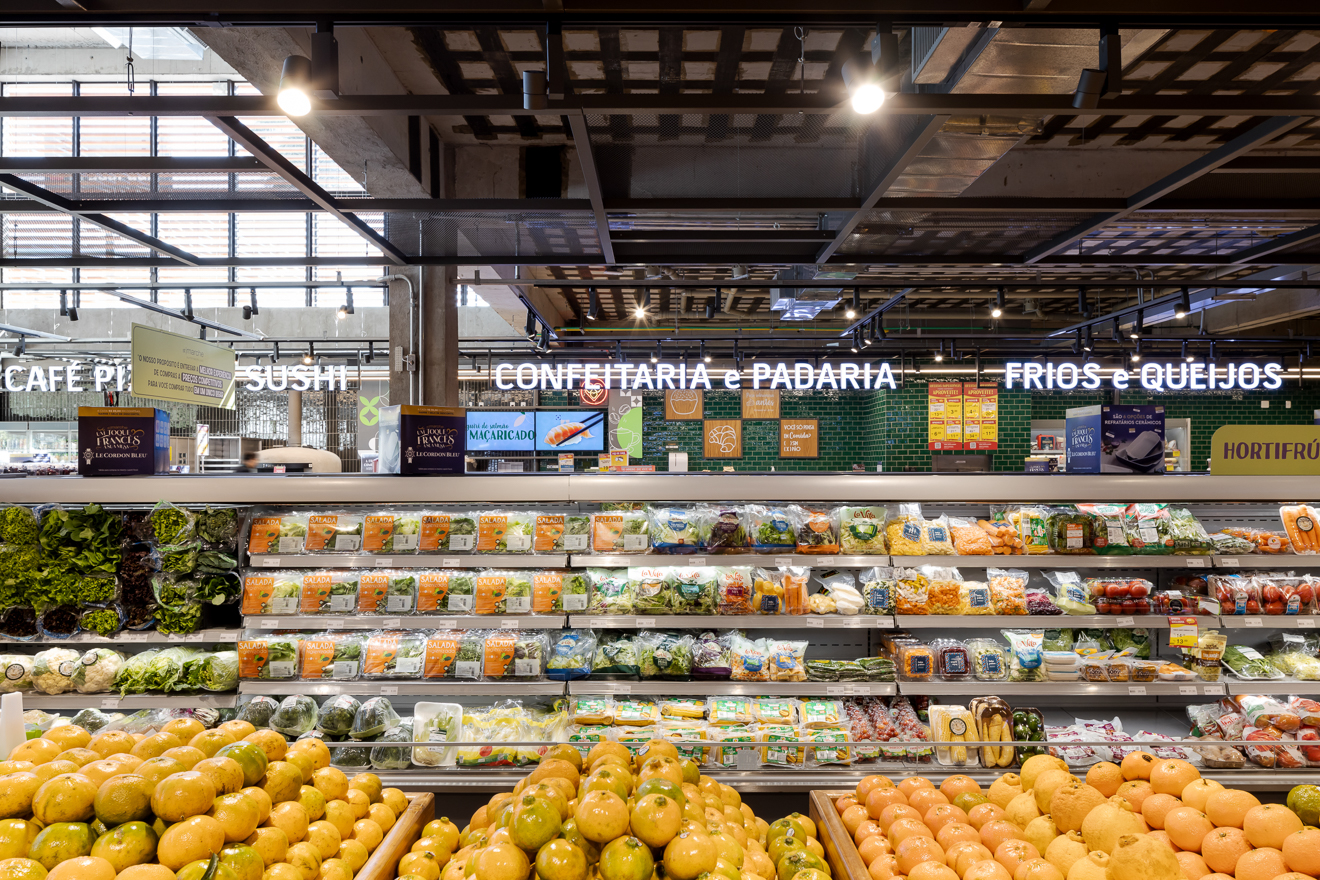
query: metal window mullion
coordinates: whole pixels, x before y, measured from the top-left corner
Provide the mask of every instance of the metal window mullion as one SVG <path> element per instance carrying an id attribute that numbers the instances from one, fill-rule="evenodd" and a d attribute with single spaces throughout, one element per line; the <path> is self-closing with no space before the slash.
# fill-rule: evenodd
<path id="1" fill-rule="evenodd" d="M 154 158 L 159 156 L 159 117 L 154 115 L 150 119 L 149 134 L 150 140 L 149 149 L 150 155 Z M 159 268 L 153 265 L 149 270 L 152 287 L 150 291 L 150 300 L 154 303 L 159 303 L 159 293 L 156 286 L 159 282 Z M 150 228 L 151 234 L 155 239 L 160 237 L 159 213 L 153 212 L 150 216 Z M 159 192 L 158 174 L 153 172 L 150 176 L 150 189 L 153 194 Z M 150 94 L 154 97 L 158 95 L 158 82 L 152 79 L 149 83 Z"/>
<path id="2" fill-rule="evenodd" d="M 310 257 L 313 249 L 313 215 L 309 211 L 305 215 L 305 256 Z M 306 306 L 311 309 L 314 305 L 313 298 L 314 288 L 309 285 L 306 289 Z M 309 265 L 305 267 L 305 280 L 309 282 L 313 281 L 313 268 Z"/>
<path id="3" fill-rule="evenodd" d="M 313 142 L 309 135 L 304 138 L 304 157 L 306 172 L 309 178 L 315 180 L 315 170 L 313 160 Z M 305 254 L 309 259 L 313 254 L 314 249 L 313 234 L 314 215 L 310 212 L 305 215 L 306 221 L 306 249 Z M 309 309 L 314 306 L 314 288 L 309 286 L 306 290 L 306 304 Z M 305 279 L 309 282 L 313 281 L 313 269 L 310 265 L 305 268 Z"/>

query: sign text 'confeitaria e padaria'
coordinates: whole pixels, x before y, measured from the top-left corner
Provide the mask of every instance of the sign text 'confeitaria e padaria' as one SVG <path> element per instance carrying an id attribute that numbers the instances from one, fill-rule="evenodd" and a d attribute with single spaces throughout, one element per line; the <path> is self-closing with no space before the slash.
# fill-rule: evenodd
<path id="1" fill-rule="evenodd" d="M 740 389 L 833 390 L 897 389 L 897 381 L 889 363 L 822 363 L 818 367 L 811 364 L 757 361 L 746 370 L 709 368 L 702 362 L 690 367 L 687 363 L 643 363 L 500 363 L 492 369 L 496 387 L 502 390 L 572 390 L 584 383 L 602 383 L 606 389 L 632 391 Z"/>

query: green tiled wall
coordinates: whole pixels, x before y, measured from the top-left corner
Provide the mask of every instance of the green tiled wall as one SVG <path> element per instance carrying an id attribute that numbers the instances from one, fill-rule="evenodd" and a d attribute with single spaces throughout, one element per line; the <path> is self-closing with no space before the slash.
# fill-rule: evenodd
<path id="1" fill-rule="evenodd" d="M 861 392 L 781 392 L 781 415 L 785 418 L 817 418 L 821 422 L 818 459 L 781 459 L 778 455 L 778 421 L 744 421 L 743 458 L 735 460 L 707 460 L 701 457 L 701 421 L 669 422 L 663 418 L 663 393 L 644 393 L 644 463 L 667 470 L 669 446 L 688 453 L 690 470 L 721 470 L 726 464 L 742 471 L 793 470 L 847 471 L 856 463 L 872 472 L 880 461 L 885 471 L 929 470 L 932 452 L 927 449 L 927 381 L 910 375 L 902 387 L 891 391 Z M 1320 408 L 1320 386 L 1298 386 L 1294 381 L 1275 391 L 1149 394 L 1138 389 L 1120 392 L 1120 404 L 1164 404 L 1167 417 L 1192 419 L 1192 468 L 1204 469 L 1214 429 L 1226 424 L 1311 424 L 1313 411 Z M 994 454 L 995 471 L 1019 472 L 1030 445 L 1031 420 L 1063 419 L 1068 408 L 1111 402 L 1112 391 L 1034 392 L 999 389 L 999 448 Z M 705 418 L 739 418 L 740 393 L 715 389 L 705 393 Z M 543 406 L 577 406 L 577 399 L 564 392 L 542 393 Z M 580 468 L 592 464 L 584 455 Z"/>

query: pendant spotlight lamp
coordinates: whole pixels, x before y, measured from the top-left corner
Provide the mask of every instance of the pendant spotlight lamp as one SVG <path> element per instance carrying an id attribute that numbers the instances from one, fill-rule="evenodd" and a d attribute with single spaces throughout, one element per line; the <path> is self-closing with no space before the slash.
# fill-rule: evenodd
<path id="1" fill-rule="evenodd" d="M 305 115 L 311 111 L 311 98 L 332 99 L 338 97 L 339 81 L 338 48 L 332 27 L 319 28 L 311 37 L 312 57 L 292 55 L 286 57 L 283 62 L 276 102 L 287 115 L 296 117 Z"/>
<path id="2" fill-rule="evenodd" d="M 997 290 L 995 303 L 991 311 L 992 318 L 1000 318 L 1003 314 L 1006 294 L 1004 286 L 1000 286 Z"/>
<path id="3" fill-rule="evenodd" d="M 1181 297 L 1179 303 L 1176 307 L 1174 313 L 1176 318 L 1181 319 L 1187 316 L 1191 310 L 1189 287 L 1183 286 L 1181 293 Z"/>

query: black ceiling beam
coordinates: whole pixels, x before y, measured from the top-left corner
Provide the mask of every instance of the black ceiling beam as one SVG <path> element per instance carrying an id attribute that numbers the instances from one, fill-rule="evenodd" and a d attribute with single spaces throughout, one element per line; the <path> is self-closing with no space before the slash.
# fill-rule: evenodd
<path id="1" fill-rule="evenodd" d="M 200 258 L 186 251 L 168 244 L 157 238 L 97 212 L 78 214 L 70 210 L 69 199 L 10 174 L 0 174 L 0 186 L 16 191 L 55 210 L 78 218 L 128 240 L 171 257 L 177 263 L 189 266 L 199 266 Z"/>
<path id="2" fill-rule="evenodd" d="M 260 137 L 235 118 L 226 116 L 214 116 L 207 119 L 236 143 L 251 153 L 274 172 L 369 243 L 379 248 L 387 261 L 396 265 L 406 265 L 409 261 L 408 256 L 353 213 L 340 208 L 335 198 Z"/>
<path id="3" fill-rule="evenodd" d="M 854 321 L 838 334 L 839 337 L 845 337 L 850 335 L 855 331 L 874 319 L 883 315 L 893 308 L 906 301 L 908 297 L 917 290 L 913 287 L 905 285 L 900 289 L 894 291 L 891 296 L 878 306 L 860 318 Z"/>
<path id="4" fill-rule="evenodd" d="M 269 172 L 268 168 L 253 157 L 155 157 L 151 156 L 87 157 L 0 157 L 0 173 L 25 174 L 127 172 L 158 173 L 190 173 L 209 172 L 220 173 Z"/>
<path id="5" fill-rule="evenodd" d="M 778 95 L 752 94 L 603 94 L 575 95 L 563 101 L 549 101 L 545 109 L 525 110 L 521 95 L 347 95 L 335 100 L 312 99 L 312 116 L 492 116 L 590 114 L 596 115 L 852 113 L 836 93 L 789 93 Z M 127 116 L 286 117 L 272 96 L 146 96 L 0 97 L 0 116 L 56 117 L 71 116 Z M 1130 116 L 1302 117 L 1308 119 L 1320 118 L 1320 102 L 1312 95 L 1282 96 L 1234 95 L 1127 95 L 1100 103 L 1089 115 Z M 1025 116 L 1076 115 L 1070 95 L 901 93 L 887 97 L 881 115 L 986 115 Z"/>
<path id="6" fill-rule="evenodd" d="M 1230 255 L 1234 264 L 1243 264 L 1253 262 L 1290 248 L 1315 241 L 1320 238 L 1320 223 L 1307 228 L 1288 234 L 1276 237 L 1256 245 L 1238 251 Z"/>
<path id="7" fill-rule="evenodd" d="M 603 260 L 606 264 L 616 262 L 607 215 L 604 205 L 603 192 L 590 139 L 589 125 L 581 112 L 568 114 L 575 150 L 588 192 L 590 207 L 594 216 L 596 230 Z"/>
<path id="8" fill-rule="evenodd" d="M 1305 122 L 1305 118 L 1284 116 L 1269 119 L 1255 126 L 1227 143 L 1128 197 L 1124 209 L 1096 214 L 1047 242 L 1030 250 L 1021 262 L 1029 265 L 1067 249 L 1111 222 L 1121 219 L 1222 165 L 1284 134 Z"/>
<path id="9" fill-rule="evenodd" d="M 950 117 L 939 115 L 920 120 L 900 145 L 895 145 L 895 150 L 884 172 L 874 183 L 871 190 L 857 210 L 841 223 L 832 240 L 820 250 L 817 256 L 817 262 L 824 262 L 831 258 L 853 233 L 856 228 L 890 187 L 942 129 Z M 867 143 L 869 139 L 863 138 L 862 143 Z M 864 168 L 866 163 L 860 163 Z"/>
<path id="10" fill-rule="evenodd" d="M 152 312 L 164 315 L 202 327 L 248 339 L 257 340 L 263 338 L 257 334 L 188 314 L 159 304 L 151 301 L 138 298 L 119 292 L 111 286 L 103 286 L 102 290 L 107 294 L 116 297 L 124 302 Z"/>

